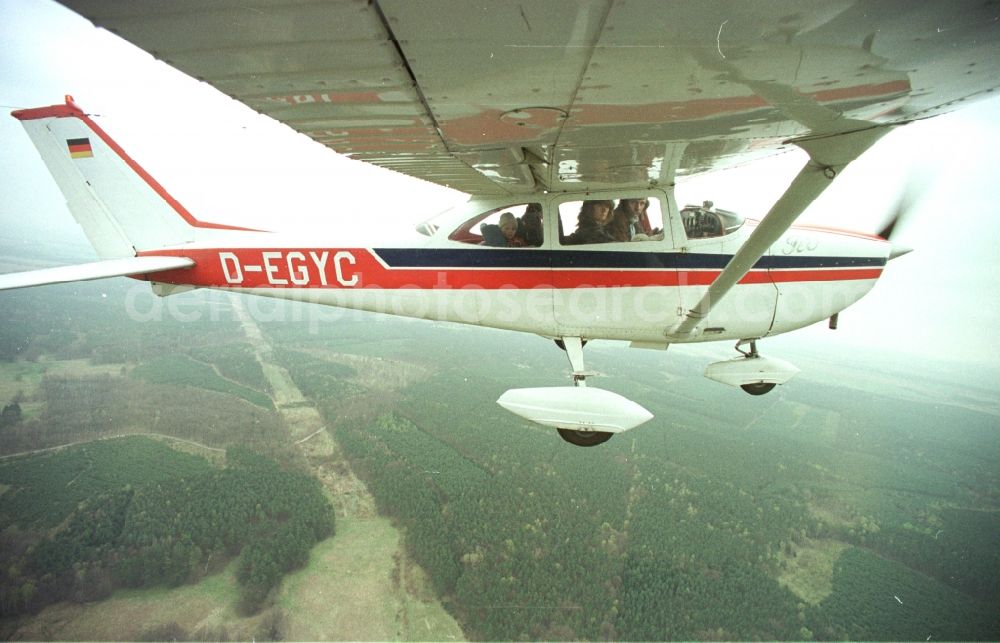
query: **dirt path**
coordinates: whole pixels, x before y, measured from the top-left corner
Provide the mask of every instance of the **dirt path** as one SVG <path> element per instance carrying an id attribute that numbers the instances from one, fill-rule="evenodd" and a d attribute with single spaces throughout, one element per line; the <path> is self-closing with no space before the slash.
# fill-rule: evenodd
<path id="1" fill-rule="evenodd" d="M 374 500 L 363 483 L 355 476 L 339 446 L 324 425 L 323 419 L 313 404 L 304 396 L 287 371 L 274 360 L 273 347 L 243 307 L 240 298 L 232 296 L 233 308 L 264 372 L 272 388 L 272 399 L 288 430 L 290 439 L 297 444 L 315 474 L 324 486 L 336 510 L 338 518 L 349 517 L 374 517 L 376 512 Z"/>
<path id="2" fill-rule="evenodd" d="M 378 517 L 374 500 L 362 481 L 355 476 L 339 445 L 324 425 L 323 418 L 313 404 L 304 396 L 287 371 L 275 361 L 273 347 L 243 306 L 241 300 L 234 295 L 231 299 L 233 308 L 273 390 L 272 397 L 292 440 L 296 444 L 331 499 L 337 514 L 337 535 L 314 549 L 307 567 L 289 577 L 283 585 L 279 600 L 289 617 L 288 637 L 294 640 L 340 639 L 355 640 L 457 640 L 462 638 L 461 629 L 437 601 L 428 597 L 425 582 L 412 586 L 390 580 L 399 577 L 399 566 L 415 568 L 402 549 L 401 534 L 386 519 Z"/>
<path id="3" fill-rule="evenodd" d="M 225 453 L 225 449 L 210 446 L 190 440 L 160 433 L 150 432 L 136 432 L 102 436 L 76 441 L 69 443 L 3 455 L 0 455 L 1 460 L 55 451 L 78 445 L 104 440 L 111 440 L 135 436 L 141 436 L 155 438 L 187 445 L 202 450 L 218 453 Z"/>

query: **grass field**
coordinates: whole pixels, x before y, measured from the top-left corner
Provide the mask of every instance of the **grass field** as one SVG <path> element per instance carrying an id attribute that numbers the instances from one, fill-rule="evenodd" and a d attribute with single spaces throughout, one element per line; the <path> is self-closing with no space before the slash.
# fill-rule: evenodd
<path id="1" fill-rule="evenodd" d="M 45 365 L 34 362 L 0 362 L 0 405 L 9 403 L 18 393 L 29 396 L 37 389 L 45 370 Z"/>
<path id="2" fill-rule="evenodd" d="M 19 394 L 30 396 L 35 393 L 44 375 L 55 375 L 69 377 L 76 377 L 92 375 L 120 375 L 123 365 L 119 364 L 91 364 L 89 360 L 77 359 L 30 362 L 23 361 L 11 362 L 0 362 L 0 406 L 7 403 Z"/>
<path id="3" fill-rule="evenodd" d="M 238 598 L 238 588 L 234 575 L 235 561 L 222 572 L 209 577 L 197 584 L 174 589 L 132 590 L 119 591 L 105 601 L 88 604 L 59 603 L 45 609 L 14 634 L 13 639 L 34 640 L 138 640 L 143 633 L 168 623 L 176 623 L 191 633 L 202 627 L 216 628 L 221 625 L 226 628 L 231 637 L 246 639 L 252 635 L 257 618 L 243 619 L 232 610 Z"/>
<path id="4" fill-rule="evenodd" d="M 385 519 L 338 519 L 337 536 L 320 544 L 312 551 L 308 567 L 286 578 L 278 602 L 288 615 L 290 640 L 423 640 L 447 641 L 463 639 L 461 629 L 437 602 L 424 603 L 406 592 L 393 578 L 394 557 L 399 547 L 399 532 Z"/>
<path id="5" fill-rule="evenodd" d="M 785 558 L 789 567 L 778 577 L 778 581 L 805 602 L 811 605 L 816 605 L 823 601 L 833 591 L 833 580 L 834 566 L 841 554 L 850 545 L 834 540 L 810 540 L 806 546 L 797 547 L 794 557 Z"/>

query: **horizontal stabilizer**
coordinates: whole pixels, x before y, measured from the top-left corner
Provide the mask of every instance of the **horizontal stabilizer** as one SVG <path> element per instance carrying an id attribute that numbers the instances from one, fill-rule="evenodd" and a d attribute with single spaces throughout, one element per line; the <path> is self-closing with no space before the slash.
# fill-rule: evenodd
<path id="1" fill-rule="evenodd" d="M 196 263 L 191 259 L 184 257 L 150 256 L 106 260 L 97 262 L 0 275 L 0 290 L 4 290 L 42 285 L 99 279 L 120 276 L 133 276 L 191 267 Z"/>

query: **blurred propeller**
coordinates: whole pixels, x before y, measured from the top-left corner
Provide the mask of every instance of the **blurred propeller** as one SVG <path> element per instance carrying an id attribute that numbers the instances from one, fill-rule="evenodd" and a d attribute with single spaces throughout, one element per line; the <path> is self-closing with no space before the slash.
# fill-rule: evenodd
<path id="1" fill-rule="evenodd" d="M 890 243 L 892 247 L 889 257 L 889 261 L 912 251 L 910 247 L 894 242 L 893 237 L 900 228 L 900 223 L 906 221 L 918 207 L 927 189 L 928 184 L 926 172 L 911 170 L 903 184 L 893 206 L 890 210 L 891 213 L 882 229 L 876 234 Z"/>
<path id="2" fill-rule="evenodd" d="M 884 239 L 889 240 L 892 235 L 895 227 L 903 215 L 904 211 L 898 207 L 894 209 L 893 217 L 888 222 L 883 229 L 878 232 L 878 236 Z"/>

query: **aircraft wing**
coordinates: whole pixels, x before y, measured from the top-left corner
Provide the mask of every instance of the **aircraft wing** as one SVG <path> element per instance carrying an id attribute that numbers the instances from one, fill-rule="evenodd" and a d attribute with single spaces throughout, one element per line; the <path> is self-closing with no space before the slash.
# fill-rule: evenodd
<path id="1" fill-rule="evenodd" d="M 342 154 L 476 195 L 671 184 L 675 177 L 724 167 L 783 149 L 789 139 L 805 135 L 838 135 L 879 123 L 899 123 L 943 112 L 1000 84 L 994 70 L 1000 55 L 1000 7 L 980 0 L 743 0 L 544 0 L 334 0 L 319 2 L 272 0 L 171 1 L 63 0 L 64 4 L 179 69 Z"/>

